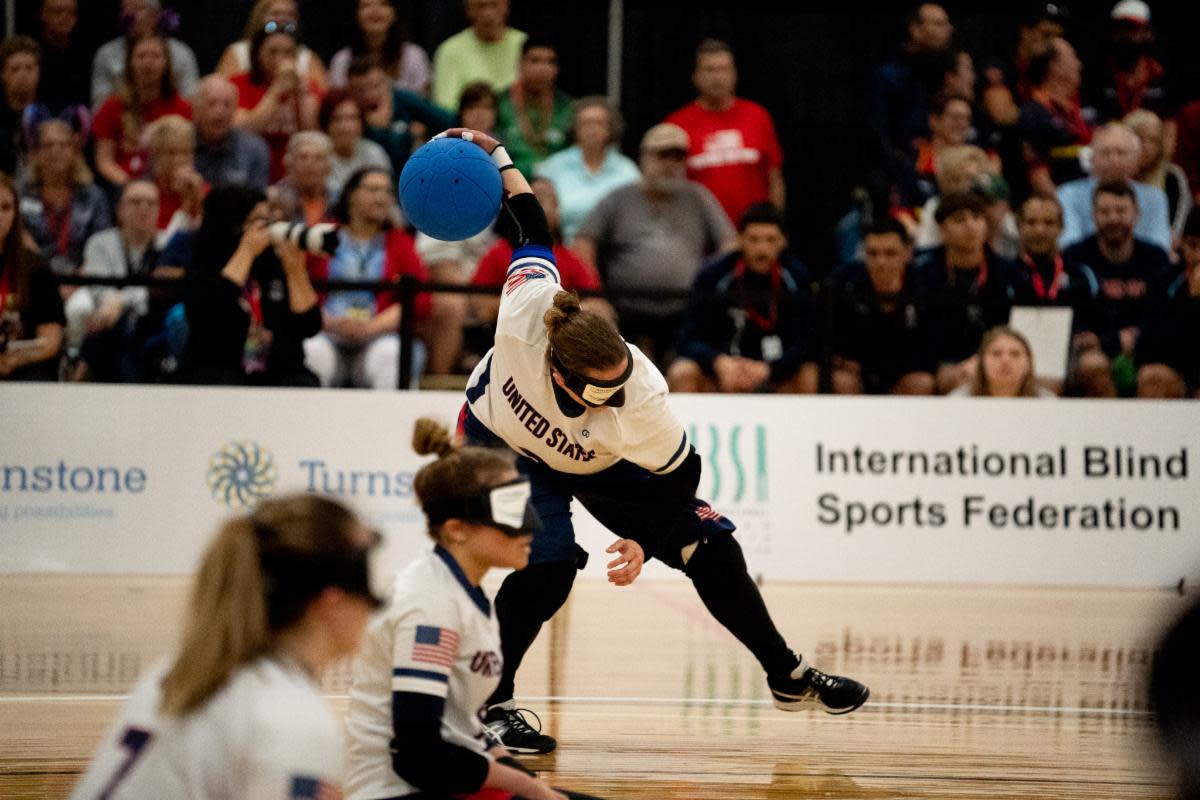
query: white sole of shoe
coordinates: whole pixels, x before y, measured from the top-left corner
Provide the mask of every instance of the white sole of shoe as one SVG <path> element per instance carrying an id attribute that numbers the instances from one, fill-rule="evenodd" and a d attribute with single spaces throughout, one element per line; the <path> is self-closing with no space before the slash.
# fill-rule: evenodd
<path id="1" fill-rule="evenodd" d="M 800 712 L 808 710 L 819 709 L 830 715 L 842 715 L 847 714 L 861 707 L 869 698 L 870 693 L 868 689 L 864 689 L 862 696 L 855 704 L 842 708 L 831 708 L 823 704 L 817 697 L 796 697 L 792 699 L 781 699 L 777 694 L 773 693 L 773 704 L 777 709 L 788 712 Z"/>

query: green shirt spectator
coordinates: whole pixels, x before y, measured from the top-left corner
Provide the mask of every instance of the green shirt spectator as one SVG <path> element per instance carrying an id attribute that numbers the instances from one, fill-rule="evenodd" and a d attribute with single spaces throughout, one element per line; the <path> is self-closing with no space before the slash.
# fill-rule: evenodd
<path id="1" fill-rule="evenodd" d="M 523 174 L 532 175 L 535 167 L 552 154 L 565 148 L 569 142 L 573 119 L 573 98 L 556 88 L 558 69 L 557 55 L 551 43 L 539 37 L 531 37 L 524 42 L 516 79 L 500 97 L 497 130 L 516 166 Z"/>
<path id="2" fill-rule="evenodd" d="M 495 90 L 507 86 L 517 79 L 517 66 L 526 37 L 525 33 L 507 26 L 508 0 L 465 0 L 466 15 L 472 26 L 444 41 L 435 52 L 432 97 L 435 103 L 445 108 L 457 108 L 462 88 L 475 81 L 486 80 Z"/>

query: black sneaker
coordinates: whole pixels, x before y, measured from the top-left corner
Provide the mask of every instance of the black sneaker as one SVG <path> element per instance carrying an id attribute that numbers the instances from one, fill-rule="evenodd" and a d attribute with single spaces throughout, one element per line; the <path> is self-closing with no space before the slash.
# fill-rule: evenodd
<path id="1" fill-rule="evenodd" d="M 776 708 L 786 711 L 800 711 L 812 706 L 820 707 L 827 713 L 836 715 L 849 713 L 863 705 L 869 697 L 869 689 L 864 685 L 850 678 L 826 674 L 810 667 L 802 660 L 793 672 L 781 678 L 767 677 Z"/>
<path id="2" fill-rule="evenodd" d="M 519 754 L 544 754 L 553 751 L 558 744 L 553 737 L 540 733 L 541 722 L 535 713 L 527 709 L 517 709 L 514 703 L 510 702 L 489 707 L 483 721 L 491 733 L 498 737 L 508 751 Z M 526 720 L 524 713 L 532 715 L 537 725 L 537 729 L 533 728 Z"/>

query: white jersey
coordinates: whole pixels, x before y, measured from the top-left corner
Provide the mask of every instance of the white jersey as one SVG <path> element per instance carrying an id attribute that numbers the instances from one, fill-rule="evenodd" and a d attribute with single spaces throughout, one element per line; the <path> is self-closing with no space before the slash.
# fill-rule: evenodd
<path id="1" fill-rule="evenodd" d="M 388 607 L 373 619 L 353 665 L 347 724 L 349 751 L 348 800 L 365 800 L 401 796 L 420 791 L 399 777 L 392 767 L 391 742 L 393 738 L 392 693 L 415 693 L 439 697 L 445 701 L 440 732 L 443 740 L 484 755 L 489 739 L 482 721 L 483 706 L 499 682 L 502 666 L 499 627 L 489 599 L 479 587 L 472 587 L 447 551 L 437 548 L 399 572 Z"/>
<path id="2" fill-rule="evenodd" d="M 547 248 L 518 248 L 511 263 L 501 299 L 494 345 L 472 374 L 466 391 L 472 414 L 515 451 L 543 462 L 556 471 L 575 474 L 594 474 L 624 459 L 661 475 L 672 471 L 683 462 L 689 451 L 685 431 L 667 405 L 667 383 L 657 368 L 637 347 L 630 345 L 635 367 L 625 387 L 625 402 L 622 407 L 572 408 L 559 405 L 547 360 L 548 338 L 543 319 L 560 287 L 557 269 Z"/>
<path id="3" fill-rule="evenodd" d="M 195 800 L 284 800 L 339 797 L 344 775 L 344 745 L 341 728 L 319 693 L 319 686 L 296 664 L 264 656 L 239 670 L 204 705 L 182 717 L 160 714 L 161 682 L 170 664 L 158 664 L 137 684 L 72 795 L 73 800 L 168 798 L 191 798 Z"/>

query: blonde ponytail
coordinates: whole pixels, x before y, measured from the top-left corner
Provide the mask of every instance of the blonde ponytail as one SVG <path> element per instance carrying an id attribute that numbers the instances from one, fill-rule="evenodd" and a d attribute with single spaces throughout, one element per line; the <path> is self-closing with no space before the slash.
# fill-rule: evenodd
<path id="1" fill-rule="evenodd" d="M 255 532 L 249 517 L 241 517 L 225 524 L 205 556 L 195 580 L 179 655 L 163 681 L 162 712 L 183 716 L 200 706 L 227 681 L 237 667 L 267 652 L 272 644 Z"/>
<path id="2" fill-rule="evenodd" d="M 316 495 L 300 494 L 263 501 L 253 513 L 230 520 L 221 527 L 205 553 L 193 585 L 180 649 L 162 684 L 162 712 L 180 717 L 198 708 L 224 686 L 238 668 L 272 651 L 279 633 L 299 623 L 321 585 L 312 585 L 311 577 L 282 566 L 271 571 L 271 586 L 264 577 L 264 554 L 276 564 L 300 561 L 328 563 L 361 553 L 360 522 L 343 504 Z"/>

